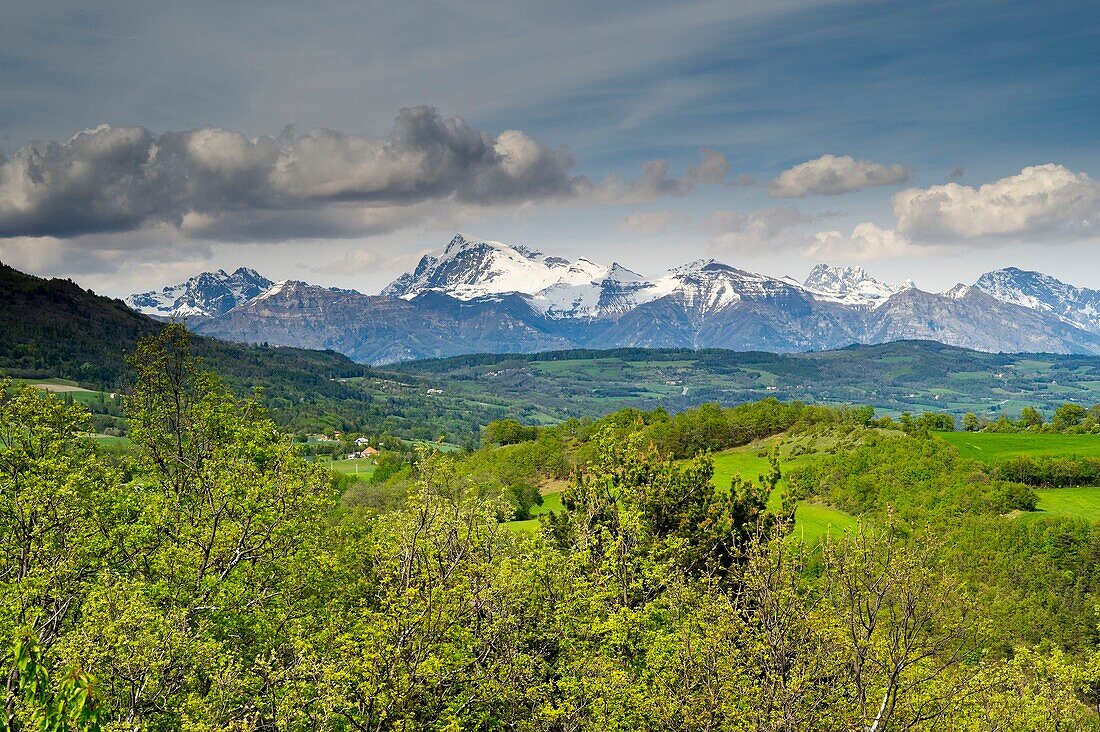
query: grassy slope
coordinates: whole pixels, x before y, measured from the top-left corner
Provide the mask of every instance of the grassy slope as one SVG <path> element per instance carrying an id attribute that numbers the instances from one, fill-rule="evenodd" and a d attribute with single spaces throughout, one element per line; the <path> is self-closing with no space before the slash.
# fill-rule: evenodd
<path id="1" fill-rule="evenodd" d="M 1035 520 L 1054 515 L 1070 516 L 1090 521 L 1100 520 L 1100 487 L 1078 487 L 1074 488 L 1050 489 L 1036 490 L 1039 497 L 1037 511 L 1021 515 L 1022 520 Z"/>
<path id="2" fill-rule="evenodd" d="M 753 480 L 770 470 L 768 458 L 759 454 L 770 450 L 777 442 L 776 437 L 722 452 L 714 456 L 714 474 L 712 480 L 715 487 L 722 489 L 728 488 L 734 476 L 739 475 L 748 480 Z M 802 501 L 796 506 L 794 535 L 809 543 L 815 542 L 828 533 L 842 531 L 854 526 L 856 522 L 853 517 L 843 512 L 824 506 Z M 780 441 L 780 467 L 782 471 L 804 464 L 813 458 L 813 454 L 805 454 L 791 457 L 790 453 L 797 445 L 819 449 L 832 445 L 832 440 L 804 437 Z M 537 529 L 539 516 L 552 510 L 561 510 L 560 490 L 546 494 L 543 505 L 532 511 L 535 518 L 522 521 L 514 521 L 504 524 L 510 528 L 523 531 L 533 531 Z M 769 502 L 773 508 L 777 508 L 785 486 L 782 479 Z"/>
<path id="3" fill-rule="evenodd" d="M 951 433 L 939 433 L 938 436 L 956 447 L 963 456 L 988 463 L 1024 454 L 1036 456 L 1079 456 L 1100 457 L 1100 435 L 1024 434 L 978 433 L 955 432 Z M 1100 520 L 1100 487 L 1074 487 L 1076 488 L 1042 489 L 1036 491 L 1039 497 L 1037 511 L 1020 515 L 1021 520 L 1038 520 L 1046 516 L 1058 515 L 1075 517 L 1090 521 Z"/>
<path id="4" fill-rule="evenodd" d="M 506 522 L 504 526 L 511 529 L 526 532 L 532 532 L 536 531 L 539 523 L 539 516 L 554 511 L 560 512 L 562 510 L 561 493 L 561 488 L 545 495 L 544 494 L 543 503 L 539 506 L 534 507 L 531 511 L 533 518 L 527 520 Z"/>
<path id="5" fill-rule="evenodd" d="M 749 445 L 725 451 L 714 456 L 715 470 L 713 481 L 717 488 L 727 488 L 735 474 L 750 481 L 767 472 L 769 468 L 768 458 L 759 454 L 769 450 L 777 443 L 776 437 Z M 830 532 L 841 532 L 856 525 L 856 521 L 852 516 L 832 508 L 801 500 L 796 507 L 793 535 L 811 544 Z M 814 453 L 791 456 L 792 450 L 799 446 L 818 450 L 832 445 L 832 440 L 808 437 L 780 440 L 780 472 L 803 465 L 814 458 Z M 777 509 L 782 493 L 786 487 L 782 478 L 770 500 L 772 507 Z"/>
<path id="6" fill-rule="evenodd" d="M 985 462 L 992 462 L 1006 458 L 1026 454 L 1036 456 L 1066 456 L 1070 455 L 1100 457 L 1100 435 L 1020 434 L 952 432 L 950 433 L 938 433 L 938 436 L 956 447 L 962 456 Z"/>

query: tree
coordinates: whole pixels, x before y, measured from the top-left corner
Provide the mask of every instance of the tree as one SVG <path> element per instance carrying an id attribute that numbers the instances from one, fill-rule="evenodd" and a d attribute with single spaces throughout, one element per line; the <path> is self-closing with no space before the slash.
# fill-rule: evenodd
<path id="1" fill-rule="evenodd" d="M 130 468 L 135 477 L 103 531 L 122 559 L 97 585 L 83 604 L 83 625 L 59 650 L 97 672 L 105 703 L 126 726 L 154 728 L 194 718 L 219 728 L 247 718 L 258 726 L 276 725 L 284 677 L 264 670 L 271 657 L 295 655 L 281 629 L 301 613 L 313 590 L 297 583 L 301 562 L 322 540 L 326 514 L 334 500 L 327 471 L 302 461 L 296 450 L 254 402 L 240 404 L 190 355 L 186 331 L 174 324 L 140 345 L 131 359 L 138 378 L 126 403 L 135 450 Z"/>
<path id="2" fill-rule="evenodd" d="M 15 642 L 12 649 L 14 664 L 14 684 L 9 684 L 9 695 L 14 689 L 19 706 L 13 708 L 10 704 L 0 719 L 0 732 L 17 732 L 24 729 L 37 729 L 43 732 L 97 732 L 101 729 L 100 711 L 93 692 L 94 679 L 81 669 L 68 669 L 53 677 L 44 662 L 42 649 L 37 639 L 30 635 L 24 635 Z"/>
<path id="3" fill-rule="evenodd" d="M 981 646 L 980 626 L 971 616 L 963 587 L 945 573 L 929 548 L 904 547 L 891 525 L 878 533 L 863 527 L 841 542 L 823 545 L 824 579 L 828 598 L 845 637 L 847 661 L 845 670 L 855 693 L 855 715 L 865 730 L 911 729 L 922 724 L 944 724 L 975 672 L 963 664 L 974 659 Z"/>
<path id="4" fill-rule="evenodd" d="M 482 444 L 487 445 L 509 445 L 536 439 L 537 435 L 537 428 L 526 426 L 513 419 L 504 419 L 491 422 L 482 431 Z"/>
<path id="5" fill-rule="evenodd" d="M 1088 414 L 1087 410 L 1081 405 L 1070 403 L 1066 403 L 1057 408 L 1051 423 L 1054 429 L 1061 431 L 1081 424 Z"/>
<path id="6" fill-rule="evenodd" d="M 947 413 L 923 412 L 920 416 L 917 422 L 917 426 L 920 430 L 927 431 L 954 431 L 955 425 L 953 417 Z"/>
<path id="7" fill-rule="evenodd" d="M 1036 408 L 1032 406 L 1027 406 L 1021 411 L 1020 420 L 1021 425 L 1028 428 L 1035 427 L 1041 427 L 1044 423 L 1044 419 L 1040 411 Z"/>
<path id="8" fill-rule="evenodd" d="M 523 520 L 531 518 L 531 510 L 536 506 L 541 506 L 544 500 L 538 488 L 527 482 L 519 481 L 507 486 L 507 492 L 515 508 L 514 520 Z"/>
<path id="9" fill-rule="evenodd" d="M 6 676 L 4 714 L 10 724 L 17 716 L 21 671 L 19 658 L 44 667 L 55 665 L 57 646 L 65 632 L 77 619 L 98 574 L 119 561 L 118 549 L 100 528 L 111 504 L 119 494 L 120 475 L 100 460 L 94 445 L 81 434 L 87 429 L 88 413 L 80 405 L 72 405 L 27 386 L 10 395 L 10 381 L 0 380 L 0 643 L 19 637 L 34 638 L 17 647 L 28 655 L 0 661 L 0 668 Z"/>
<path id="10" fill-rule="evenodd" d="M 962 427 L 964 431 L 978 431 L 980 428 L 980 422 L 976 414 L 969 412 L 964 415 L 962 422 Z"/>

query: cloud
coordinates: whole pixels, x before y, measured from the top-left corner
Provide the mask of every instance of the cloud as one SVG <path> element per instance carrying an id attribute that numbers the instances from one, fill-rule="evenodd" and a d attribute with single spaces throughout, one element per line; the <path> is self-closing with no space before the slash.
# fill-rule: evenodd
<path id="1" fill-rule="evenodd" d="M 183 228 L 188 217 L 201 221 L 236 220 L 242 230 L 254 230 L 263 239 L 270 212 L 310 211 L 350 204 L 373 206 L 401 205 L 444 199 L 477 204 L 544 198 L 570 194 L 578 180 L 569 174 L 574 161 L 563 149 L 551 150 L 514 129 L 495 136 L 471 128 L 460 118 L 443 119 L 433 108 L 402 109 L 387 140 L 375 140 L 322 129 L 295 138 L 292 134 L 250 139 L 239 133 L 212 127 L 156 135 L 144 128 L 99 127 L 79 133 L 65 143 L 31 144 L 18 149 L 10 160 L 0 161 L 0 236 L 72 236 L 89 233 L 130 231 L 160 222 Z"/>
<path id="2" fill-rule="evenodd" d="M 621 219 L 618 223 L 620 228 L 645 236 L 649 236 L 667 231 L 675 226 L 686 226 L 689 222 L 688 218 L 682 214 L 666 210 L 649 212 L 638 212 Z"/>
<path id="3" fill-rule="evenodd" d="M 669 177 L 670 163 L 664 159 L 648 161 L 642 164 L 642 177 L 632 181 L 623 181 L 619 176 L 609 175 L 597 183 L 591 183 L 585 179 L 577 179 L 574 191 L 578 198 L 614 205 L 644 204 L 663 196 L 683 196 L 702 184 L 722 184 L 730 169 L 727 159 L 721 153 L 705 147 L 700 149 L 701 162 L 685 171 L 681 178 Z"/>
<path id="4" fill-rule="evenodd" d="M 869 261 L 919 253 L 928 248 L 915 248 L 905 237 L 892 229 L 884 229 L 872 223 L 867 222 L 856 225 L 848 237 L 838 231 L 828 231 L 818 232 L 802 253 L 806 257 L 823 261 Z"/>
<path id="5" fill-rule="evenodd" d="M 160 228 L 147 231 L 106 236 L 92 235 L 75 240 L 52 237 L 20 237 L 0 238 L 0 260 L 15 268 L 45 276 L 66 276 L 76 272 L 85 275 L 112 275 L 117 277 L 122 270 L 133 270 L 138 267 L 153 268 L 166 268 L 194 273 L 197 265 L 209 259 L 213 252 L 209 242 L 182 239 L 175 232 Z"/>
<path id="6" fill-rule="evenodd" d="M 790 249 L 802 245 L 805 239 L 795 230 L 801 225 L 811 223 L 816 219 L 793 207 L 777 206 L 746 214 L 733 211 L 717 211 L 701 226 L 709 236 L 712 249 L 719 252 L 737 251 L 748 252 L 766 247 Z"/>
<path id="7" fill-rule="evenodd" d="M 347 250 L 342 257 L 324 264 L 316 265 L 300 265 L 314 272 L 322 274 L 335 275 L 360 274 L 381 271 L 388 272 L 398 269 L 411 269 L 428 250 L 417 253 L 397 254 L 388 253 L 363 247 L 355 247 Z"/>
<path id="8" fill-rule="evenodd" d="M 698 185 L 722 183 L 730 168 L 723 154 L 703 148 L 700 162 L 678 178 L 670 177 L 667 160 L 647 161 L 640 179 L 627 182 L 613 176 L 597 183 L 571 173 L 575 161 L 564 148 L 550 149 L 516 129 L 494 135 L 472 128 L 459 117 L 443 118 L 430 106 L 402 109 L 387 139 L 371 139 L 326 129 L 251 138 L 237 132 L 211 127 L 156 135 L 145 128 L 102 126 L 81 132 L 64 143 L 32 143 L 19 148 L 10 159 L 0 158 L 0 237 L 39 236 L 70 238 L 93 233 L 119 233 L 167 224 L 189 237 L 228 240 L 276 240 L 370 235 L 405 227 L 424 214 L 414 206 L 519 206 L 536 201 L 596 200 L 613 204 L 646 202 L 663 195 L 683 195 Z"/>
<path id="9" fill-rule="evenodd" d="M 822 195 L 836 195 L 856 191 L 870 187 L 901 184 L 907 182 L 911 176 L 911 171 L 908 167 L 897 164 L 886 166 L 871 161 L 857 160 L 849 156 L 837 156 L 826 154 L 819 158 L 802 163 L 782 172 L 770 185 L 770 196 L 777 198 L 800 198 L 811 194 Z"/>
<path id="10" fill-rule="evenodd" d="M 1018 174 L 975 188 L 954 183 L 933 186 L 926 189 L 912 188 L 898 192 L 892 199 L 898 230 L 915 240 L 972 239 L 1032 236 L 1056 234 L 1073 237 L 1084 236 L 1096 232 L 1100 221 L 1100 185 L 1084 173 L 1075 173 L 1060 164 L 1045 164 L 1025 168 Z"/>

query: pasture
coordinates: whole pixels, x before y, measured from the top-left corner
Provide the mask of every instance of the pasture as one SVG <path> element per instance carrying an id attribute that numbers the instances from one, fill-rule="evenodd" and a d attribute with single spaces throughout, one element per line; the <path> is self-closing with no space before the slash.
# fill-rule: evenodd
<path id="1" fill-rule="evenodd" d="M 1019 515 L 1022 520 L 1034 520 L 1049 516 L 1069 516 L 1089 521 L 1100 521 L 1100 487 L 1076 487 L 1074 488 L 1046 489 L 1035 490 L 1039 498 L 1036 511 Z"/>
<path id="2" fill-rule="evenodd" d="M 817 451 L 832 446 L 836 441 L 834 437 L 806 435 L 797 437 L 772 438 L 718 453 L 714 457 L 714 474 L 712 481 L 719 490 L 728 488 L 734 476 L 739 475 L 745 480 L 755 480 L 770 470 L 767 454 L 778 444 L 781 474 L 813 460 Z M 847 513 L 825 506 L 801 500 L 796 507 L 792 535 L 807 543 L 814 543 L 829 533 L 840 533 L 856 525 L 856 520 Z M 770 506 L 774 509 L 778 508 L 783 492 L 786 488 L 785 481 L 781 478 L 769 501 Z"/>
<path id="3" fill-rule="evenodd" d="M 955 432 L 951 433 L 937 433 L 938 437 L 955 446 L 962 456 L 986 463 L 992 463 L 1022 455 L 1053 457 L 1065 456 L 1100 457 L 1100 435 L 1089 434 L 981 433 Z M 1089 521 L 1100 521 L 1100 487 L 1073 487 L 1035 490 L 1038 496 L 1037 511 L 1017 515 L 1020 520 L 1030 521 L 1052 516 L 1069 516 Z"/>
<path id="4" fill-rule="evenodd" d="M 1100 435 L 1092 434 L 1073 435 L 1069 434 L 965 432 L 943 432 L 936 435 L 956 447 L 962 456 L 989 463 L 1021 455 L 1044 456 L 1067 456 L 1100 457 Z"/>
<path id="5" fill-rule="evenodd" d="M 374 473 L 376 466 L 372 460 L 368 458 L 362 458 L 358 459 L 348 459 L 329 461 L 323 463 L 330 469 L 334 471 L 357 476 L 365 480 Z"/>
<path id="6" fill-rule="evenodd" d="M 562 489 L 557 486 L 555 491 L 544 494 L 542 504 L 532 508 L 531 511 L 533 518 L 525 520 L 506 522 L 503 525 L 510 529 L 525 532 L 532 532 L 536 531 L 539 523 L 539 517 L 551 511 L 560 512 L 563 508 L 561 500 Z"/>
<path id="7" fill-rule="evenodd" d="M 771 438 L 713 455 L 714 471 L 712 482 L 717 489 L 728 489 L 734 476 L 739 475 L 746 480 L 755 480 L 770 469 L 767 455 L 778 442 L 781 472 L 803 464 L 813 459 L 815 451 L 830 446 L 835 440 L 828 437 L 805 436 L 785 439 Z M 827 534 L 842 532 L 855 526 L 856 520 L 850 515 L 829 507 L 803 501 L 797 505 L 792 535 L 807 543 L 814 543 Z M 544 495 L 544 503 L 532 510 L 533 519 L 508 522 L 504 526 L 519 531 L 536 531 L 540 516 L 551 511 L 562 510 L 560 488 Z M 778 508 L 784 486 L 782 479 L 769 501 L 771 508 Z"/>

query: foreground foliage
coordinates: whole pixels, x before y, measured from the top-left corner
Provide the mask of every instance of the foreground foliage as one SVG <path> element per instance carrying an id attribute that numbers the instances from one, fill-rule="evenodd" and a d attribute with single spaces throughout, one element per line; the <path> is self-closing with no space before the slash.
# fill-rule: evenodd
<path id="1" fill-rule="evenodd" d="M 912 729 L 1013 730 L 1096 728 L 1089 695 L 1100 681 L 1089 643 L 1039 644 L 1001 621 L 950 549 L 917 530 L 925 516 L 900 488 L 938 479 L 934 451 L 899 476 L 881 470 L 851 490 L 868 465 L 858 446 L 798 484 L 821 495 L 820 476 L 831 476 L 832 499 L 869 519 L 851 534 L 812 551 L 785 538 L 791 516 L 766 508 L 780 466 L 751 482 L 739 478 L 716 492 L 710 458 L 675 456 L 784 424 L 802 408 L 778 404 L 676 419 L 629 414 L 573 436 L 583 463 L 558 465 L 541 436 L 502 448 L 569 475 L 562 510 L 546 516 L 537 535 L 517 534 L 499 522 L 509 505 L 507 480 L 485 480 L 495 463 L 425 452 L 404 467 L 405 499 L 385 510 L 340 502 L 326 471 L 307 463 L 254 402 L 238 403 L 212 375 L 196 369 L 182 331 L 170 327 L 140 348 L 133 360 L 137 384 L 126 402 L 135 450 L 128 464 L 112 468 L 81 435 L 88 416 L 78 407 L 25 388 L 0 405 L 0 631 L 13 650 L 0 661 L 7 682 L 2 723 L 6 729 L 291 730 L 729 730 Z M 1003 492 L 995 480 L 968 504 L 947 480 L 938 495 L 963 515 L 996 521 Z M 898 469 L 909 449 L 932 451 L 924 437 L 898 437 L 886 442 Z M 1032 573 L 1029 582 L 1057 591 L 1044 573 Z"/>

